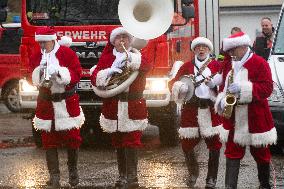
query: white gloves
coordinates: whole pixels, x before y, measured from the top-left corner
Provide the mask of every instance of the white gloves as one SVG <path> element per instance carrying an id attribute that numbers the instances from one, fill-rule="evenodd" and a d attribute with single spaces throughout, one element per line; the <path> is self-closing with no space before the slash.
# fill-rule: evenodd
<path id="1" fill-rule="evenodd" d="M 210 88 L 214 88 L 215 87 L 215 83 L 214 83 L 213 79 L 212 79 L 208 77 L 207 79 L 206 77 L 205 84 Z"/>
<path id="2" fill-rule="evenodd" d="M 227 98 L 223 98 L 220 103 L 220 107 L 222 112 L 223 112 L 226 104 L 226 100 L 225 99 Z"/>
<path id="3" fill-rule="evenodd" d="M 111 67 L 114 68 L 122 68 L 126 63 L 126 54 L 123 54 L 122 56 L 117 59 L 116 58 Z"/>
<path id="4" fill-rule="evenodd" d="M 45 69 L 47 61 L 48 60 L 44 57 L 43 56 L 40 62 L 40 70 L 41 70 Z"/>
<path id="5" fill-rule="evenodd" d="M 59 70 L 58 66 L 57 66 L 53 64 L 51 64 L 50 66 L 49 64 L 48 71 L 49 75 L 54 75 L 58 74 L 58 70 Z"/>
<path id="6" fill-rule="evenodd" d="M 120 68 L 112 67 L 108 70 L 108 77 L 112 76 L 114 73 L 122 73 L 122 70 Z"/>
<path id="7" fill-rule="evenodd" d="M 229 92 L 235 94 L 240 92 L 241 90 L 240 85 L 237 83 L 232 83 L 228 88 Z"/>

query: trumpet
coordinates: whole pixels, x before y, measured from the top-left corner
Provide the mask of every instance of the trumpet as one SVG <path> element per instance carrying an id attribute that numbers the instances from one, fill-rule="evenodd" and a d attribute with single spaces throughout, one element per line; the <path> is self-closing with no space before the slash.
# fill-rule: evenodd
<path id="1" fill-rule="evenodd" d="M 108 89 L 114 88 L 115 87 L 119 85 L 125 81 L 129 77 L 132 72 L 130 68 L 127 67 L 127 63 L 129 60 L 129 56 L 128 52 L 125 47 L 123 42 L 121 42 L 121 45 L 123 49 L 126 54 L 126 59 L 123 61 L 126 61 L 126 64 L 120 69 L 122 69 L 122 73 L 117 73 L 113 75 L 108 83 L 109 84 L 105 87 Z"/>
<path id="2" fill-rule="evenodd" d="M 227 90 L 225 100 L 225 105 L 223 113 L 223 116 L 227 119 L 229 119 L 232 115 L 233 109 L 237 101 L 236 97 L 235 95 L 231 93 Z M 231 75 L 230 73 L 228 80 L 228 85 L 227 87 L 229 87 L 229 85 L 233 83 L 234 74 L 234 70 L 233 65 L 232 63 Z M 232 59 L 234 58 L 233 56 Z"/>
<path id="3" fill-rule="evenodd" d="M 51 80 L 50 79 L 50 74 L 48 73 L 48 69 L 49 65 L 48 61 L 46 61 L 46 64 L 43 71 L 43 81 L 41 82 L 41 86 L 47 88 L 51 88 L 52 84 Z M 43 58 L 47 60 L 47 59 L 46 58 L 46 49 L 44 49 L 43 52 Z"/>

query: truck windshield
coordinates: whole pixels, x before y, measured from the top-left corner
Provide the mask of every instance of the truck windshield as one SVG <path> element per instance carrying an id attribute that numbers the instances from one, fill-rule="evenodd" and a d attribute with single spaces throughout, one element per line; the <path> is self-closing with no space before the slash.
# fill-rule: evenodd
<path id="1" fill-rule="evenodd" d="M 115 25 L 120 23 L 118 16 L 118 4 L 119 0 L 57 0 L 27 0 L 27 10 L 26 14 L 30 24 L 35 25 L 50 25 L 55 26 L 78 25 L 89 25 L 93 24 L 98 25 L 98 24 L 109 25 Z"/>
<path id="2" fill-rule="evenodd" d="M 276 37 L 274 46 L 273 51 L 272 53 L 275 54 L 284 54 L 284 44 L 283 46 L 284 42 L 284 26 L 283 13 L 282 16 L 280 19 L 279 26 L 277 27 L 279 27 L 277 32 L 277 36 Z"/>

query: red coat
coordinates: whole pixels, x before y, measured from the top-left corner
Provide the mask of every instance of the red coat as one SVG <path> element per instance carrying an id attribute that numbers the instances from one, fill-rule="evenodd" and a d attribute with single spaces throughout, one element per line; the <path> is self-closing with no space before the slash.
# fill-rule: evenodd
<path id="1" fill-rule="evenodd" d="M 183 104 L 181 112 L 181 127 L 179 131 L 180 138 L 195 138 L 199 137 L 199 133 L 203 137 L 210 137 L 219 134 L 218 130 L 221 126 L 221 123 L 217 114 L 215 114 L 213 105 L 208 108 L 203 109 L 196 107 L 184 105 Z M 186 62 L 181 67 L 173 80 L 171 80 L 169 84 L 170 88 L 174 92 L 176 86 L 178 85 L 179 79 L 182 75 L 194 74 L 194 66 L 192 62 Z M 215 74 L 221 69 L 218 61 L 214 60 L 211 61 L 206 69 L 210 70 L 211 74 Z M 211 100 L 215 99 L 216 90 L 209 89 L 212 96 L 210 98 Z"/>
<path id="2" fill-rule="evenodd" d="M 234 131 L 234 142 L 243 146 L 248 145 L 258 146 L 272 144 L 276 142 L 277 135 L 273 123 L 272 115 L 270 111 L 267 99 L 271 94 L 273 89 L 273 83 L 270 68 L 268 64 L 264 59 L 254 53 L 243 65 L 239 72 L 236 74 L 234 82 L 239 83 L 241 89 L 240 96 L 238 100 L 239 105 L 235 106 L 233 114 L 229 120 L 224 118 L 222 131 L 220 134 L 222 140 L 227 142 L 229 130 Z M 227 89 L 227 80 L 230 73 L 229 68 L 222 73 L 226 76 L 224 91 L 218 94 L 215 106 L 216 111 L 222 114 L 222 110 L 220 108 L 220 103 L 225 97 Z"/>
<path id="3" fill-rule="evenodd" d="M 79 97 L 76 93 L 59 102 L 55 102 L 41 99 L 42 98 L 37 98 L 37 104 L 34 121 L 34 126 L 38 129 L 48 131 L 50 131 L 52 123 L 52 120 L 54 120 L 55 126 L 55 131 L 65 130 L 69 130 L 73 128 L 80 128 L 84 122 L 85 118 L 81 108 L 79 105 Z M 82 68 L 79 61 L 74 51 L 67 47 L 60 46 L 56 43 L 53 51 L 55 54 L 53 61 L 59 63 L 59 73 L 60 77 L 57 75 L 55 79 L 51 79 L 53 84 L 50 89 L 39 87 L 47 94 L 62 93 L 75 87 L 76 84 L 80 81 Z M 41 52 L 36 52 L 30 59 L 32 71 L 32 80 L 34 85 L 39 86 L 41 79 L 40 68 L 39 66 L 42 56 Z"/>
<path id="4" fill-rule="evenodd" d="M 128 102 L 122 102 L 115 96 L 111 98 L 104 98 L 103 103 L 102 112 L 100 118 L 100 124 L 103 130 L 110 133 L 119 131 L 122 132 L 129 132 L 138 130 L 142 130 L 146 128 L 148 124 L 147 115 L 147 110 L 145 98 L 141 98 L 133 100 L 128 100 Z M 92 74 L 91 79 L 92 85 L 96 86 L 98 82 L 104 82 L 107 77 L 107 71 L 112 65 L 116 57 L 113 54 L 113 45 L 108 44 L 103 53 L 95 69 Z M 140 53 L 132 57 L 132 62 L 135 62 L 136 66 L 138 69 L 139 73 L 137 77 L 129 87 L 128 92 L 130 94 L 142 94 L 145 88 L 146 80 L 146 74 L 153 66 L 143 58 Z"/>

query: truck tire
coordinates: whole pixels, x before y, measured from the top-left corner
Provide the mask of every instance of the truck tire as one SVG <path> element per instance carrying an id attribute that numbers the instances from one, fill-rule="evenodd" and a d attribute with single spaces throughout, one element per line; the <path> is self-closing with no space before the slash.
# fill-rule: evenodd
<path id="1" fill-rule="evenodd" d="M 4 103 L 8 109 L 12 112 L 19 112 L 21 109 L 19 99 L 19 86 L 18 81 L 15 81 L 11 83 L 4 89 L 3 96 Z"/>
<path id="2" fill-rule="evenodd" d="M 179 118 L 179 113 L 178 113 L 176 104 L 174 102 L 170 102 L 168 106 L 156 108 L 150 108 L 149 111 L 149 119 L 150 123 L 159 127 L 159 133 L 160 141 L 161 145 L 166 146 L 177 146 L 179 142 L 178 136 Z"/>
<path id="3" fill-rule="evenodd" d="M 100 112 L 100 108 L 95 108 L 93 107 L 89 109 L 87 109 L 83 107 L 83 109 L 85 117 L 85 121 L 83 125 L 80 130 L 80 133 L 83 140 L 82 143 L 82 147 L 110 147 L 111 145 L 111 139 L 110 134 L 107 133 L 102 130 L 99 123 Z"/>

